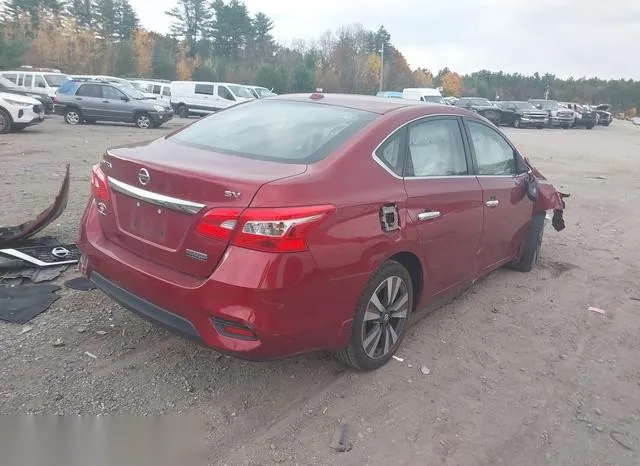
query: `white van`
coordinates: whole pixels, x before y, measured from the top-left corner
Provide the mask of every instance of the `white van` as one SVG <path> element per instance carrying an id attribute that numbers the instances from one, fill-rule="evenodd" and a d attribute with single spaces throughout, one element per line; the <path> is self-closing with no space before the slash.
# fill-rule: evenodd
<path id="1" fill-rule="evenodd" d="M 442 104 L 446 104 L 446 102 L 443 98 L 439 90 L 434 88 L 405 88 L 402 94 L 402 98 L 412 100 Z"/>
<path id="2" fill-rule="evenodd" d="M 27 68 L 14 71 L 4 71 L 0 72 L 0 76 L 5 78 L 17 85 L 33 91 L 33 92 L 45 94 L 54 99 L 58 87 L 65 82 L 70 79 L 70 76 L 61 73 L 56 70 L 49 71 L 35 68 Z"/>
<path id="3" fill-rule="evenodd" d="M 178 116 L 185 118 L 192 114 L 197 115 L 206 115 L 214 112 L 218 110 L 224 109 L 241 102 L 254 99 L 254 97 L 244 86 L 232 83 L 199 82 L 189 81 L 175 81 L 171 83 L 171 103 Z"/>
<path id="4" fill-rule="evenodd" d="M 170 103 L 171 91 L 171 81 L 167 80 L 159 80 L 151 79 L 147 80 L 141 79 L 131 79 L 132 84 L 142 92 L 148 94 L 152 94 L 159 100 L 163 100 Z"/>

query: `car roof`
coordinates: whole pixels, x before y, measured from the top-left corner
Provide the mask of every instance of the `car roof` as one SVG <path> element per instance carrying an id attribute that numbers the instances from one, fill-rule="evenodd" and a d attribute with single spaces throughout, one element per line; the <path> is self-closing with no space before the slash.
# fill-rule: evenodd
<path id="1" fill-rule="evenodd" d="M 452 114 L 468 115 L 468 113 L 448 105 L 444 105 L 428 103 L 406 99 L 394 99 L 383 97 L 350 94 L 318 93 L 310 94 L 286 94 L 267 98 L 270 100 L 293 101 L 302 102 L 309 102 L 366 111 L 374 113 L 383 114 L 404 108 L 413 108 L 421 106 L 429 110 L 424 114 L 439 113 L 443 113 L 443 109 Z M 312 98 L 312 96 L 318 96 L 318 98 Z"/>

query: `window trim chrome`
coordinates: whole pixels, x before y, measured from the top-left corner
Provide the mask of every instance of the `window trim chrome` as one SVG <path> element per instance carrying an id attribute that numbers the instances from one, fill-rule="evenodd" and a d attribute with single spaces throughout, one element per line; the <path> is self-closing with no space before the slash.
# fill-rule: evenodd
<path id="1" fill-rule="evenodd" d="M 437 176 L 413 176 L 409 177 L 399 176 L 394 172 L 378 157 L 376 153 L 385 142 L 403 128 L 419 120 L 442 117 L 448 117 L 458 119 L 464 117 L 464 115 L 452 114 L 438 113 L 436 114 L 424 115 L 405 122 L 399 126 L 386 136 L 374 149 L 371 154 L 374 161 L 380 165 L 388 173 L 396 179 L 408 181 L 413 180 L 444 179 L 454 179 L 475 178 L 477 175 L 463 175 L 445 176 L 441 175 Z"/>
<path id="2" fill-rule="evenodd" d="M 111 177 L 107 177 L 110 188 L 117 192 L 131 197 L 138 200 L 146 202 L 180 212 L 192 215 L 199 213 L 206 205 L 151 192 L 122 182 Z"/>

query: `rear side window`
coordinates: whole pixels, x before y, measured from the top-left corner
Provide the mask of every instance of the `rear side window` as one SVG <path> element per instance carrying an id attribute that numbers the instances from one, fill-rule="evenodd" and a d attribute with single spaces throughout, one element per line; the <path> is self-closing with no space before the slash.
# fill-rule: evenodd
<path id="1" fill-rule="evenodd" d="M 406 176 L 426 177 L 441 176 L 459 176 L 468 174 L 465 152 L 459 125 L 456 119 L 442 119 L 432 120 L 428 119 L 414 124 L 409 127 L 409 158 L 407 162 L 407 171 Z"/>
<path id="2" fill-rule="evenodd" d="M 154 85 L 152 90 L 153 94 L 155 94 L 159 95 L 161 92 L 161 86 L 157 85 Z"/>
<path id="3" fill-rule="evenodd" d="M 162 90 L 162 95 L 167 96 L 171 96 L 171 94 L 170 87 L 166 86 L 164 86 Z"/>
<path id="4" fill-rule="evenodd" d="M 313 163 L 326 157 L 379 115 L 369 112 L 314 103 L 282 101 L 254 100 L 219 112 L 195 123 L 173 136 L 172 141 L 190 146 L 238 156 L 288 163 Z"/>
<path id="5" fill-rule="evenodd" d="M 24 76 L 24 80 L 23 85 L 26 87 L 32 87 L 33 83 L 33 75 L 28 74 Z"/>
<path id="6" fill-rule="evenodd" d="M 195 92 L 196 94 L 209 95 L 213 95 L 214 91 L 214 86 L 210 84 L 196 84 L 195 87 Z"/>
<path id="7" fill-rule="evenodd" d="M 80 96 L 98 98 L 102 98 L 102 86 L 98 84 L 83 84 L 78 90 L 77 95 Z"/>
<path id="8" fill-rule="evenodd" d="M 41 88 L 46 88 L 46 84 L 42 76 L 38 75 L 35 75 L 34 80 L 34 87 Z"/>
<path id="9" fill-rule="evenodd" d="M 401 177 L 402 173 L 401 143 L 403 131 L 398 130 L 386 139 L 375 152 L 376 157 L 394 173 Z"/>

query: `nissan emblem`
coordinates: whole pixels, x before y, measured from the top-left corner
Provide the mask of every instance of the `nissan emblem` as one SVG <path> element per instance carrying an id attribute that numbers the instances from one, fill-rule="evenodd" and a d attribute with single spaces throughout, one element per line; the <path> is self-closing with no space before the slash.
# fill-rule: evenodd
<path id="1" fill-rule="evenodd" d="M 141 168 L 138 173 L 138 179 L 141 185 L 147 185 L 150 181 L 150 175 L 147 169 L 143 168 Z"/>

